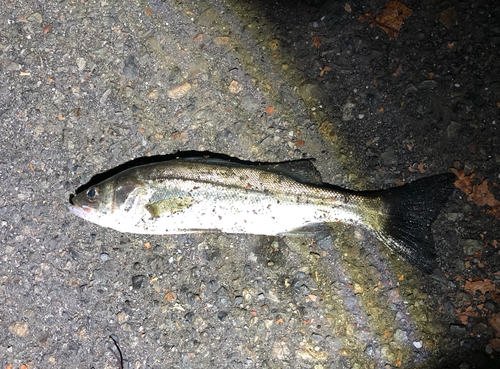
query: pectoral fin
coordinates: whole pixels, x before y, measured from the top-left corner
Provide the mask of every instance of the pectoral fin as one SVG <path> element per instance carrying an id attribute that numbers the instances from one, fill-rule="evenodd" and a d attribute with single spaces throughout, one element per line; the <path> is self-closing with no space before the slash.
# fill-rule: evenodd
<path id="1" fill-rule="evenodd" d="M 151 215 L 152 219 L 158 217 L 166 212 L 172 214 L 178 212 L 191 206 L 194 203 L 195 199 L 189 196 L 182 197 L 175 197 L 169 198 L 155 202 L 145 205 L 146 209 Z"/>

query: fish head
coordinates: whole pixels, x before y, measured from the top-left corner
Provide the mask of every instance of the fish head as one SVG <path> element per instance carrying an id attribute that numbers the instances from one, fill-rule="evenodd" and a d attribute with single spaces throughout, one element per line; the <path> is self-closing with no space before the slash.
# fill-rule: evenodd
<path id="1" fill-rule="evenodd" d="M 129 232 L 141 218 L 149 214 L 144 205 L 147 203 L 149 196 L 143 182 L 136 179 L 129 171 L 125 171 L 124 173 L 117 175 L 90 187 L 71 198 L 68 207 L 69 212 L 76 216 L 104 227 L 112 228 L 124 232 Z"/>
<path id="2" fill-rule="evenodd" d="M 98 224 L 102 224 L 105 218 L 112 216 L 114 208 L 114 181 L 108 180 L 89 187 L 85 190 L 77 194 L 70 199 L 70 203 L 67 205 L 69 212 L 78 217 Z"/>

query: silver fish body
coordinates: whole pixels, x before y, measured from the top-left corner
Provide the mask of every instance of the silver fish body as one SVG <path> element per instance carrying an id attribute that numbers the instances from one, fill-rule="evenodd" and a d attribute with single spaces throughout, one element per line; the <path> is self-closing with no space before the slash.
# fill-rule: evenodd
<path id="1" fill-rule="evenodd" d="M 130 168 L 76 195 L 68 206 L 69 211 L 78 217 L 118 231 L 145 234 L 172 234 L 215 231 L 229 233 L 240 233 L 270 235 L 279 235 L 306 232 L 317 225 L 338 222 L 353 224 L 369 229 L 391 249 L 411 261 L 422 258 L 425 270 L 433 261 L 433 245 L 429 243 L 430 224 L 439 213 L 431 210 L 440 207 L 451 191 L 440 191 L 441 195 L 420 205 L 416 211 L 423 214 L 411 215 L 411 209 L 400 208 L 423 200 L 423 192 L 448 183 L 450 177 L 446 175 L 435 185 L 427 179 L 424 186 L 416 186 L 418 182 L 391 190 L 371 192 L 354 192 L 304 182 L 280 173 L 279 166 L 273 170 L 268 166 L 261 167 L 208 159 L 178 159 Z M 400 232 L 402 226 L 408 226 L 397 217 L 407 216 L 409 210 L 409 230 L 405 228 Z M 414 253 L 420 253 L 424 256 L 415 257 Z M 424 231 L 418 228 L 425 224 Z M 419 241 L 426 247 L 420 248 Z"/>
<path id="2" fill-rule="evenodd" d="M 119 231 L 146 234 L 174 234 L 207 231 L 219 231 L 227 233 L 242 233 L 272 235 L 290 233 L 315 224 L 337 222 L 360 223 L 363 214 L 359 209 L 365 198 L 350 194 L 298 182 L 286 176 L 251 166 L 207 160 L 180 159 L 132 168 L 109 179 L 74 198 L 69 208 L 72 213 L 84 219 Z M 96 199 L 89 199 L 88 192 L 97 193 Z"/>

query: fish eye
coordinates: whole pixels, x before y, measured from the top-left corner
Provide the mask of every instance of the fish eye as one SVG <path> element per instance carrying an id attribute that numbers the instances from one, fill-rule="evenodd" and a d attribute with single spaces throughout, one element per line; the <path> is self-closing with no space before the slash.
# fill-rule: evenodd
<path id="1" fill-rule="evenodd" d="M 99 197 L 99 192 L 97 188 L 90 188 L 87 192 L 87 196 L 88 200 L 90 203 L 94 203 L 97 199 L 98 195 Z"/>

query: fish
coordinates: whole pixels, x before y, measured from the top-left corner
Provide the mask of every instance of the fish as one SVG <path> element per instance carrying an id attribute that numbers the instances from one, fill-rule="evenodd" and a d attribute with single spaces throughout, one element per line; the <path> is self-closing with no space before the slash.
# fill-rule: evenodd
<path id="1" fill-rule="evenodd" d="M 85 220 L 120 232 L 158 235 L 215 232 L 276 236 L 295 235 L 306 235 L 335 222 L 342 222 L 368 230 L 392 252 L 422 271 L 431 274 L 436 265 L 436 254 L 431 228 L 454 189 L 455 176 L 451 173 L 440 174 L 417 180 L 405 185 L 377 191 L 354 191 L 338 187 L 322 182 L 318 172 L 310 161 L 289 162 L 277 164 L 259 165 L 208 158 L 195 157 L 169 160 L 140 165 L 124 170 L 72 196 L 67 207 L 70 213 Z"/>

